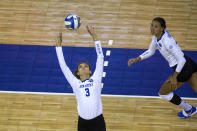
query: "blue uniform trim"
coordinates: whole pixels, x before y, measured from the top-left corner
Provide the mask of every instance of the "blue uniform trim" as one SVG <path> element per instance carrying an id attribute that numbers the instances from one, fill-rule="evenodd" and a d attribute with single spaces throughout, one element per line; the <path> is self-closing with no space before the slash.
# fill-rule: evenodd
<path id="1" fill-rule="evenodd" d="M 89 78 L 84 80 L 81 82 L 86 82 L 84 81 L 89 80 Z"/>
<path id="2" fill-rule="evenodd" d="M 158 43 L 162 38 L 165 33 L 165 31 L 164 31 L 161 36 L 159 40 L 158 38 L 157 41 Z"/>

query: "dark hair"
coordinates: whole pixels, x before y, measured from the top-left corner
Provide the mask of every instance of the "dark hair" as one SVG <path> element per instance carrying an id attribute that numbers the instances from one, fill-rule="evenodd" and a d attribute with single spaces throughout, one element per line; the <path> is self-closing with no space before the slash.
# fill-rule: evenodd
<path id="1" fill-rule="evenodd" d="M 83 63 L 87 64 L 91 72 L 91 68 L 89 63 L 85 62 L 80 62 L 77 66 L 77 68 L 75 72 L 74 71 L 74 76 L 78 79 L 80 79 L 80 76 L 76 73 L 78 73 L 78 69 L 79 65 Z M 91 74 L 90 73 L 90 75 L 91 75 Z"/>
<path id="2" fill-rule="evenodd" d="M 164 19 L 165 18 L 157 17 L 152 20 L 155 21 L 156 21 L 160 23 L 161 27 L 164 27 L 162 28 L 166 29 L 166 23 Z"/>

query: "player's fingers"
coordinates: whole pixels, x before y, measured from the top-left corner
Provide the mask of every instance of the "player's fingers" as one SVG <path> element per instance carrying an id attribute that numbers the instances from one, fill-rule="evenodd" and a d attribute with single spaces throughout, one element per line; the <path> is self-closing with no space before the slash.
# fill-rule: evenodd
<path id="1" fill-rule="evenodd" d="M 91 32 L 92 30 L 92 26 L 89 25 L 88 27 Z"/>
<path id="2" fill-rule="evenodd" d="M 133 62 L 132 61 L 128 61 L 128 66 L 130 66 Z"/>
<path id="3" fill-rule="evenodd" d="M 128 65 L 130 65 L 130 59 L 128 62 Z"/>
<path id="4" fill-rule="evenodd" d="M 129 62 L 132 63 L 134 62 L 134 59 L 130 59 Z"/>
<path id="5" fill-rule="evenodd" d="M 128 65 L 130 65 L 132 61 L 131 62 L 131 58 L 128 62 Z"/>
<path id="6" fill-rule="evenodd" d="M 171 80 L 170 83 L 171 81 L 171 86 L 174 91 L 177 87 L 177 83 L 171 76 Z"/>
<path id="7" fill-rule="evenodd" d="M 128 66 L 130 66 L 130 63 L 128 61 Z"/>
<path id="8" fill-rule="evenodd" d="M 89 29 L 92 34 L 93 28 L 92 26 L 91 26 L 89 26 Z"/>
<path id="9" fill-rule="evenodd" d="M 88 32 L 91 34 L 92 34 L 91 31 L 91 30 L 90 26 L 87 25 L 86 27 Z"/>

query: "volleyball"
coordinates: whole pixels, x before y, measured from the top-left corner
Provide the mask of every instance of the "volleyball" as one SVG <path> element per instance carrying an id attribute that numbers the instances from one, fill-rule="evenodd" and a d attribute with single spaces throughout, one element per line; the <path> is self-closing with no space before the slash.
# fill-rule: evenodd
<path id="1" fill-rule="evenodd" d="M 69 29 L 70 30 L 75 30 L 79 28 L 81 24 L 80 17 L 74 14 L 70 14 L 66 16 L 64 23 L 65 23 L 65 27 Z"/>

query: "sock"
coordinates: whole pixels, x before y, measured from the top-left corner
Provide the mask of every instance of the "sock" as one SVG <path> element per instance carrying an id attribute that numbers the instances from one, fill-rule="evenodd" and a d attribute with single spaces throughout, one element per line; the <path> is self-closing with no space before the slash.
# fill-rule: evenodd
<path id="1" fill-rule="evenodd" d="M 183 99 L 179 105 L 181 107 L 186 111 L 188 111 L 192 109 L 192 106 L 184 101 Z"/>

